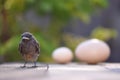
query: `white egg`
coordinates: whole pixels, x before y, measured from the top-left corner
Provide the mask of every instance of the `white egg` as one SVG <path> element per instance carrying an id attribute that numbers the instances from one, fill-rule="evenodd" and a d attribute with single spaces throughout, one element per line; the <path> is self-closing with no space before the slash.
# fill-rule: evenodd
<path id="1" fill-rule="evenodd" d="M 71 50 L 69 48 L 65 47 L 61 47 L 56 49 L 55 49 L 52 54 L 52 58 L 58 63 L 69 63 L 73 58 L 73 54 Z"/>
<path id="2" fill-rule="evenodd" d="M 79 44 L 77 47 L 75 51 L 75 55 L 78 59 L 79 60 L 90 64 L 94 64 L 105 61 L 107 58 L 108 60 L 108 58 L 110 55 L 110 49 L 108 45 L 104 42 L 100 40 L 96 39 L 92 39 L 88 40 Z"/>

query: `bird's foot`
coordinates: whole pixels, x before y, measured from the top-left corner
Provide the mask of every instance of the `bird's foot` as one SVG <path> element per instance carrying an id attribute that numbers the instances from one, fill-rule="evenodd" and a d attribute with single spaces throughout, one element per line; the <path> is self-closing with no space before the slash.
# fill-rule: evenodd
<path id="1" fill-rule="evenodd" d="M 33 66 L 31 67 L 34 68 L 39 67 L 35 65 Z"/>
<path id="2" fill-rule="evenodd" d="M 21 68 L 25 68 L 27 66 L 21 66 Z"/>

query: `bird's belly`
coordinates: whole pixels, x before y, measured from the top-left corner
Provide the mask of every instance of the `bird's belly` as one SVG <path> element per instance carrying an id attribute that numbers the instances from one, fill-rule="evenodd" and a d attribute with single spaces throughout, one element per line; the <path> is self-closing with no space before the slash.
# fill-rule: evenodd
<path id="1" fill-rule="evenodd" d="M 23 57 L 25 61 L 29 61 L 33 62 L 36 61 L 39 55 L 37 54 L 24 54 Z"/>
<path id="2" fill-rule="evenodd" d="M 31 45 L 26 45 L 28 46 L 25 46 L 24 50 L 23 48 L 24 53 L 35 53 L 36 49 L 35 46 Z"/>
<path id="3" fill-rule="evenodd" d="M 34 44 L 32 43 L 28 43 L 24 45 L 22 49 L 22 55 L 24 60 L 27 61 L 36 61 L 39 55 L 36 51 L 36 48 Z"/>

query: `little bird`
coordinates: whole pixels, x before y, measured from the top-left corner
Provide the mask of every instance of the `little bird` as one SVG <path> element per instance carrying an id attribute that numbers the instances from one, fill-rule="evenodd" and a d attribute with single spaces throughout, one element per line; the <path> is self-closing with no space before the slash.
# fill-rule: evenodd
<path id="1" fill-rule="evenodd" d="M 21 41 L 19 45 L 19 51 L 25 61 L 24 66 L 22 67 L 26 67 L 26 63 L 29 62 L 33 62 L 34 64 L 35 65 L 31 67 L 37 67 L 36 64 L 36 62 L 38 58 L 40 50 L 39 45 L 37 41 L 33 35 L 29 32 L 25 32 L 20 36 L 22 37 Z"/>

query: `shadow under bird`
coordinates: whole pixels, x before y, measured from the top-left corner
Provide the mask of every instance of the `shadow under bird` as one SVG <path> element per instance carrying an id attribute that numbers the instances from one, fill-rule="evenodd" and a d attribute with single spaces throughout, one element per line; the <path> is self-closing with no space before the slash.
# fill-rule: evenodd
<path id="1" fill-rule="evenodd" d="M 20 53 L 25 61 L 24 65 L 21 67 L 26 67 L 26 63 L 29 62 L 33 62 L 34 64 L 35 65 L 31 67 L 37 67 L 36 64 L 36 62 L 38 58 L 40 50 L 39 44 L 38 43 L 34 36 L 30 33 L 28 32 L 24 32 L 21 37 L 22 37 L 21 41 L 19 45 L 19 49 Z"/>

